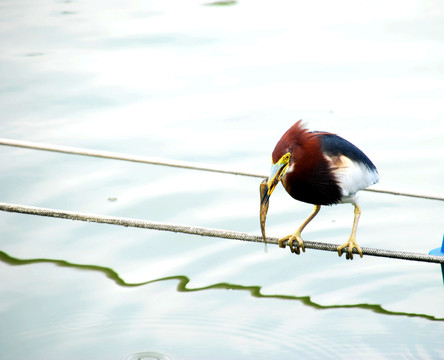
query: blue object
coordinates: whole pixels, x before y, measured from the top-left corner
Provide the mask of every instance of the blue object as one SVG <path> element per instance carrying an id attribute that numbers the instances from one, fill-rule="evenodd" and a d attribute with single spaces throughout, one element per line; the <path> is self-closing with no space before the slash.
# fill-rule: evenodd
<path id="1" fill-rule="evenodd" d="M 440 256 L 444 256 L 444 235 L 443 237 L 443 242 L 441 247 L 439 248 L 434 249 L 429 252 L 430 255 Z M 443 279 L 443 283 L 444 281 L 444 264 L 442 263 L 441 262 L 441 267 Z"/>

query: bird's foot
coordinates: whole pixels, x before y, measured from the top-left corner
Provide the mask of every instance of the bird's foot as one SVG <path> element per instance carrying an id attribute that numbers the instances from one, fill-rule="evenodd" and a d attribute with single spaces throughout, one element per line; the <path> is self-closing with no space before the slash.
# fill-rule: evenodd
<path id="1" fill-rule="evenodd" d="M 291 235 L 286 236 L 280 239 L 279 242 L 279 247 L 285 248 L 287 243 L 288 244 L 292 253 L 300 254 L 300 250 L 301 248 L 303 252 L 305 252 L 305 248 L 304 243 L 301 237 L 301 231 L 297 231 Z M 295 240 L 297 241 L 298 245 L 293 245 L 293 244 Z"/>
<path id="2" fill-rule="evenodd" d="M 357 245 L 356 239 L 352 235 L 347 242 L 337 247 L 338 255 L 341 256 L 342 254 L 342 250 L 346 247 L 349 249 L 346 253 L 346 258 L 352 260 L 353 260 L 353 248 L 355 248 L 359 254 L 362 259 L 363 256 L 362 251 L 358 244 Z"/>

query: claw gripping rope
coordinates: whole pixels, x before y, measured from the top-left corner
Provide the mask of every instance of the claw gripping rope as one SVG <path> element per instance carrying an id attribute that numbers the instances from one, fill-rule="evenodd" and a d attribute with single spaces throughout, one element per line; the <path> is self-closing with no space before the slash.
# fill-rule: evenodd
<path id="1" fill-rule="evenodd" d="M 128 227 L 134 227 L 174 232 L 178 232 L 209 237 L 215 237 L 253 242 L 263 242 L 262 236 L 239 232 L 191 226 L 153 222 L 144 220 L 73 212 L 4 203 L 0 202 L 0 210 L 2 211 L 52 217 L 90 222 L 103 223 Z M 181 161 L 177 161 L 105 151 L 32 142 L 0 138 L 0 145 L 71 154 L 110 159 L 158 165 L 229 174 L 260 178 L 266 178 L 266 175 L 242 172 L 205 165 Z M 366 255 L 444 264 L 444 256 L 370 248 L 362 247 L 362 252 Z M 411 197 L 424 199 L 444 201 L 444 196 L 411 193 L 380 189 L 362 189 L 366 191 Z M 336 252 L 338 245 L 318 242 L 304 241 L 305 248 Z M 266 243 L 278 244 L 278 238 L 268 237 Z M 356 248 L 352 252 L 357 254 Z M 347 251 L 346 247 L 343 252 Z"/>

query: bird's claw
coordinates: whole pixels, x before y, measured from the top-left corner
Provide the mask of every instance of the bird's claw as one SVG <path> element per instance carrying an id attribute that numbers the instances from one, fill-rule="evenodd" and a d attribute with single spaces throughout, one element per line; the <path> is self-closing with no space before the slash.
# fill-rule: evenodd
<path id="1" fill-rule="evenodd" d="M 279 247 L 284 248 L 285 248 L 287 244 L 288 244 L 292 253 L 300 254 L 300 250 L 301 248 L 304 253 L 305 251 L 305 246 L 303 241 L 300 235 L 300 233 L 296 232 L 296 233 L 284 237 L 279 240 Z M 295 240 L 297 241 L 298 245 L 293 245 L 293 244 Z"/>
<path id="2" fill-rule="evenodd" d="M 363 254 L 361 249 L 354 238 L 351 237 L 347 242 L 337 247 L 338 254 L 341 258 L 342 252 L 342 251 L 346 246 L 348 249 L 346 253 L 346 259 L 354 260 L 353 259 L 353 248 L 355 248 L 359 254 L 362 259 L 363 255 Z"/>

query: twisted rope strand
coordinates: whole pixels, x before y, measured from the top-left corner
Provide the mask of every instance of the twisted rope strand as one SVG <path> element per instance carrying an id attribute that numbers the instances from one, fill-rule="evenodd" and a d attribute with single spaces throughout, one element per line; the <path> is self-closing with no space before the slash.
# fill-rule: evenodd
<path id="1" fill-rule="evenodd" d="M 262 236 L 233 231 L 207 228 L 195 226 L 179 225 L 129 218 L 82 213 L 21 205 L 0 202 L 0 210 L 2 211 L 42 216 L 90 222 L 101 223 L 123 226 L 181 233 L 196 235 L 254 242 L 264 242 Z M 395 251 L 363 247 L 362 252 L 366 255 L 416 261 L 444 264 L 444 257 L 418 253 L 399 251 Z M 311 249 L 337 252 L 338 245 L 318 242 L 304 241 L 305 247 Z M 278 244 L 278 238 L 272 237 L 267 237 L 267 243 Z M 357 254 L 356 248 L 352 251 Z M 342 251 L 346 252 L 347 248 Z"/>
<path id="2" fill-rule="evenodd" d="M 194 163 L 183 161 L 177 161 L 158 158 L 154 157 L 140 156 L 107 151 L 104 151 L 66 146 L 60 146 L 49 144 L 0 138 L 0 145 L 11 146 L 39 150 L 79 155 L 102 158 L 133 162 L 174 167 L 197 170 L 245 176 L 266 179 L 268 175 L 238 171 L 213 166 L 204 164 Z M 405 192 L 387 189 L 380 189 L 370 188 L 362 191 L 366 191 L 387 194 L 411 197 L 432 200 L 444 201 L 444 195 L 424 194 Z"/>

